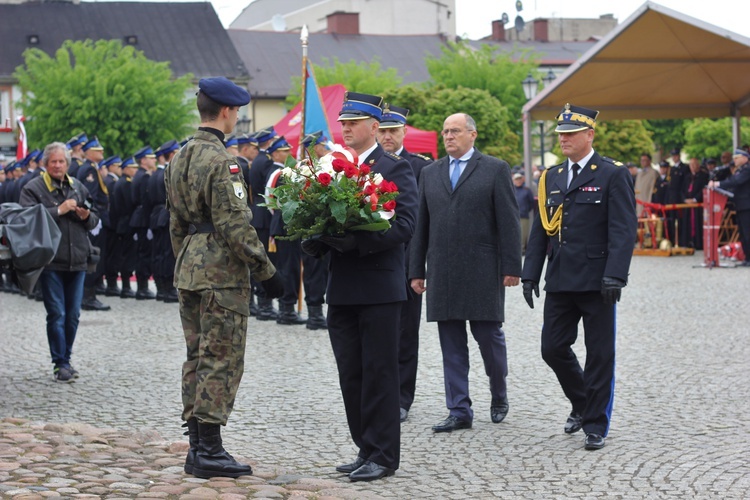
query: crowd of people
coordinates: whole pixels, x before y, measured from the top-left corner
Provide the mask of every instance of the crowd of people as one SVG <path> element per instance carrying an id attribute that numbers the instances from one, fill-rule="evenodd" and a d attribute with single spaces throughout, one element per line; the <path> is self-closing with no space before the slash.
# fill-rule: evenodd
<path id="1" fill-rule="evenodd" d="M 750 180 L 747 151 L 735 150 L 733 167 L 680 163 L 680 151 L 673 151 L 673 164 L 660 164 L 661 176 L 651 165 L 651 155 L 644 154 L 634 176 L 620 162 L 599 155 L 593 147 L 598 111 L 567 104 L 554 119 L 564 162 L 540 171 L 532 190 L 525 186 L 524 173 L 474 147 L 479 131 L 473 117 L 459 112 L 446 116 L 441 134 L 447 155 L 435 161 L 403 149 L 409 110 L 385 103 L 380 96 L 348 92 L 339 115 L 345 145 L 358 154 L 358 168 L 374 172 L 398 186 L 395 214 L 387 231 L 350 231 L 295 241 L 287 239 L 282 213 L 265 207 L 264 195 L 284 180 L 280 174 L 293 148 L 272 128 L 232 137 L 239 109 L 251 100 L 247 91 L 222 77 L 201 79 L 196 103 L 202 122 L 193 136 L 181 144 L 172 139 L 155 150 L 146 144 L 126 159 L 105 156 L 100 141 L 80 133 L 66 143 L 53 143 L 8 168 L 0 190 L 0 201 L 45 205 L 67 238 L 39 281 L 47 313 L 47 330 L 56 381 L 70 382 L 80 375 L 70 362 L 80 307 L 106 311 L 95 294 L 177 303 L 187 349 L 182 369 L 182 413 L 190 445 L 183 470 L 200 478 L 251 475 L 252 468 L 235 460 L 223 447 L 220 429 L 228 423 L 243 372 L 248 318 L 327 330 L 337 367 L 348 427 L 358 453 L 354 459 L 335 468 L 353 481 L 371 481 L 392 475 L 400 466 L 400 423 L 407 419 L 415 396 L 422 295 L 426 293 L 427 321 L 437 322 L 442 356 L 447 417 L 431 428 L 437 434 L 471 429 L 475 416 L 469 391 L 469 330 L 478 344 L 491 394 L 489 418 L 496 425 L 504 421 L 510 410 L 507 387 L 508 359 L 503 323 L 506 288 L 522 284 L 522 295 L 532 309 L 545 267 L 544 321 L 541 326 L 541 355 L 556 376 L 571 408 L 561 429 L 569 435 L 583 429 L 585 450 L 604 448 L 610 424 L 614 386 L 616 307 L 627 281 L 637 226 L 637 198 L 647 203 L 697 203 L 704 185 L 740 190 Z M 318 131 L 301 139 L 305 151 L 326 155 L 328 138 Z M 588 355 L 582 367 L 572 350 L 582 321 Z M 688 246 L 699 242 L 682 218 L 680 236 Z M 296 306 L 304 293 L 309 317 L 302 319 Z M 738 208 L 747 220 L 750 206 L 738 192 Z M 92 262 L 93 247 L 101 248 L 100 260 Z M 158 292 L 154 295 L 147 286 L 152 275 Z M 720 172 L 738 170 L 720 181 Z M 137 289 L 129 287 L 134 273 Z"/>

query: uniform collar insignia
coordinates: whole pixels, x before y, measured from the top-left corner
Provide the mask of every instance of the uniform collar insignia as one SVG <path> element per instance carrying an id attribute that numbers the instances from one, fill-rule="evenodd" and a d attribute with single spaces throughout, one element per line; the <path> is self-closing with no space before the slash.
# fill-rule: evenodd
<path id="1" fill-rule="evenodd" d="M 592 171 L 595 171 L 597 169 L 597 165 L 593 164 L 590 167 Z"/>
<path id="2" fill-rule="evenodd" d="M 374 159 L 370 159 L 368 163 L 371 165 L 374 164 L 375 160 Z"/>
<path id="3" fill-rule="evenodd" d="M 561 166 L 558 171 L 558 173 L 562 173 L 563 169 Z"/>

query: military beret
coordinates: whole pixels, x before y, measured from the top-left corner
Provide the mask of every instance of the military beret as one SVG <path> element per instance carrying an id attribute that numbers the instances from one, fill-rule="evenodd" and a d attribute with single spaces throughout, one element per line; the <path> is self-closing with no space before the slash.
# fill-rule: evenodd
<path id="1" fill-rule="evenodd" d="M 383 108 L 382 117 L 381 119 L 380 128 L 396 128 L 405 126 L 407 121 L 407 117 L 409 113 L 409 109 L 390 105 L 386 103 Z"/>
<path id="2" fill-rule="evenodd" d="M 94 138 L 85 143 L 82 148 L 84 151 L 93 150 L 103 150 L 103 148 L 96 137 L 94 137 Z"/>
<path id="3" fill-rule="evenodd" d="M 736 149 L 735 149 L 733 153 L 733 157 L 739 156 L 743 156 L 749 158 L 750 158 L 750 153 L 743 149 L 738 149 L 740 148 Z"/>
<path id="4" fill-rule="evenodd" d="M 567 133 L 576 132 L 588 129 L 595 129 L 596 123 L 596 118 L 600 112 L 593 110 L 578 106 L 573 106 L 567 103 L 556 118 L 558 124 L 554 132 Z"/>
<path id="5" fill-rule="evenodd" d="M 81 133 L 71 138 L 66 144 L 67 145 L 69 149 L 71 149 L 76 146 L 86 143 L 88 139 L 85 133 Z"/>
<path id="6" fill-rule="evenodd" d="M 383 98 L 379 96 L 352 92 L 346 92 L 343 105 L 339 115 L 338 121 L 351 120 L 358 120 L 370 118 L 374 118 L 380 122 L 382 115 L 382 107 Z"/>
<path id="7" fill-rule="evenodd" d="M 211 78 L 204 78 L 199 81 L 199 89 L 212 100 L 220 104 L 227 106 L 244 106 L 250 102 L 250 95 L 247 90 L 237 85 L 224 77 L 213 77 Z"/>
<path id="8" fill-rule="evenodd" d="M 145 157 L 150 158 L 155 158 L 156 156 L 153 150 L 150 145 L 148 145 L 140 149 L 133 155 L 135 159 L 136 160 L 140 160 L 140 159 Z"/>
<path id="9" fill-rule="evenodd" d="M 312 146 L 317 144 L 324 143 L 326 139 L 322 131 L 317 131 L 312 133 L 308 134 L 303 138 L 302 143 L 305 148 L 308 148 Z"/>
<path id="10" fill-rule="evenodd" d="M 173 139 L 161 145 L 155 154 L 158 156 L 164 156 L 170 153 L 179 149 L 181 145 L 177 141 Z"/>
<path id="11" fill-rule="evenodd" d="M 270 153 L 280 150 L 282 151 L 291 149 L 291 147 L 283 136 L 276 139 L 266 150 Z"/>

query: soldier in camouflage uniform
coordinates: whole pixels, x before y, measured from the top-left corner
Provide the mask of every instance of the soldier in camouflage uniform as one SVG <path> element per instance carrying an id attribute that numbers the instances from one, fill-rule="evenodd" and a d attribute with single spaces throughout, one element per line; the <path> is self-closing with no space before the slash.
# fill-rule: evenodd
<path id="1" fill-rule="evenodd" d="M 225 78 L 200 79 L 197 105 L 201 118 L 201 125 L 195 135 L 175 156 L 166 169 L 165 180 L 172 246 L 176 257 L 175 284 L 179 292 L 180 314 L 187 347 L 187 358 L 182 371 L 183 416 L 191 443 L 184 470 L 198 477 L 237 477 L 253 473 L 250 466 L 238 463 L 222 446 L 219 426 L 226 425 L 243 372 L 247 319 L 249 312 L 250 274 L 263 285 L 269 296 L 280 297 L 283 292 L 282 282 L 251 225 L 252 216 L 246 200 L 247 188 L 236 160 L 225 149 L 224 138 L 236 125 L 238 108 L 251 100 L 248 92 Z"/>

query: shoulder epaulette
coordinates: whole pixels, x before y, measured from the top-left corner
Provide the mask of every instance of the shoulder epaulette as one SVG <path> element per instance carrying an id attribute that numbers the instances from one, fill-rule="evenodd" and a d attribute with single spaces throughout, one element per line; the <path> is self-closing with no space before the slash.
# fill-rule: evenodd
<path id="1" fill-rule="evenodd" d="M 602 157 L 602 159 L 614 165 L 619 167 L 624 165 L 622 162 L 615 160 L 609 157 Z"/>
<path id="2" fill-rule="evenodd" d="M 425 155 L 418 153 L 411 153 L 412 155 L 420 158 L 424 160 L 432 162 L 433 161 L 434 161 L 433 159 Z"/>
<path id="3" fill-rule="evenodd" d="M 402 157 L 393 153 L 389 152 L 386 151 L 385 154 L 390 157 L 396 160 L 398 160 L 402 159 Z"/>

